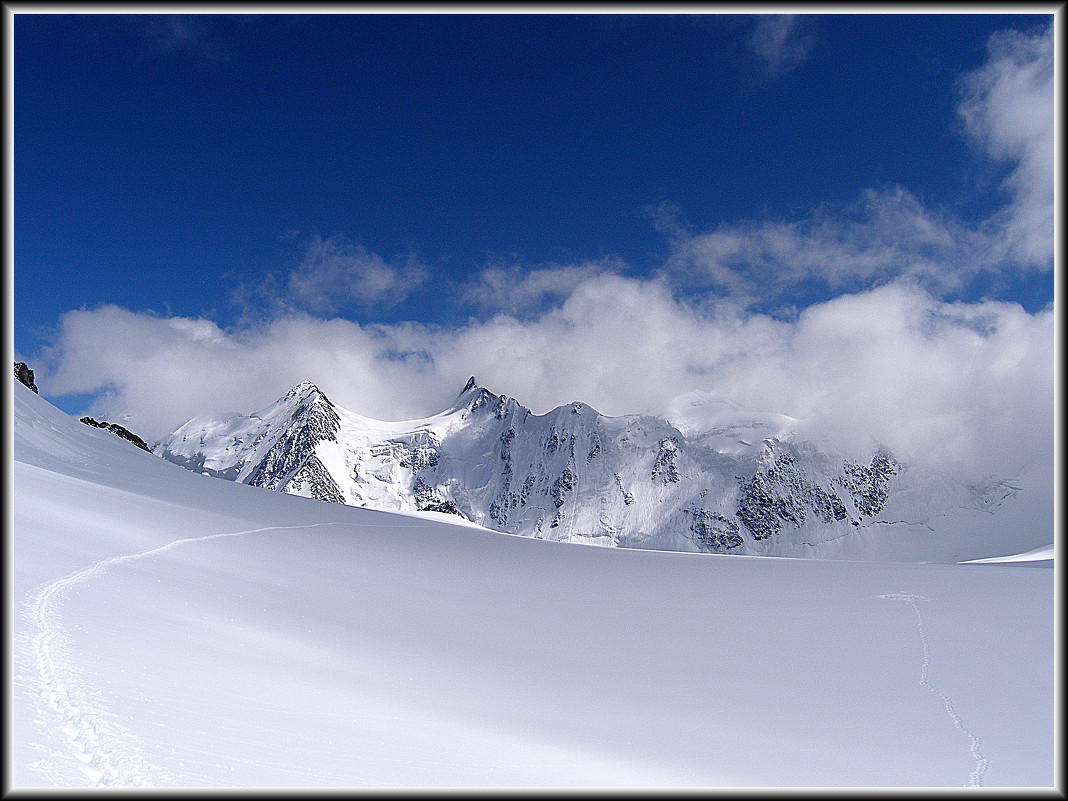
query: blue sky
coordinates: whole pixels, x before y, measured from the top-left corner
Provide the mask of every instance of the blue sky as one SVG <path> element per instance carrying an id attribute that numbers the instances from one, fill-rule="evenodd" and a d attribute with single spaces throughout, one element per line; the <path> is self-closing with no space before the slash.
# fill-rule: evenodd
<path id="1" fill-rule="evenodd" d="M 676 394 L 698 390 L 791 413 L 812 415 L 835 386 L 800 387 L 777 372 L 757 391 L 726 368 L 739 360 L 717 346 L 752 326 L 749 353 L 797 349 L 807 324 L 854 302 L 916 309 L 974 332 L 1007 315 L 1052 332 L 1052 15 L 333 15 L 164 16 L 20 15 L 15 16 L 15 352 L 39 372 L 45 394 L 71 412 L 89 408 L 142 424 L 152 437 L 184 422 L 195 406 L 251 409 L 292 379 L 331 384 L 349 408 L 388 417 L 431 412 L 470 374 L 537 407 L 580 397 L 613 413 L 665 408 Z M 667 376 L 647 331 L 636 346 L 610 332 L 628 292 L 647 314 L 637 326 L 677 334 L 692 323 L 703 355 L 690 354 Z M 587 354 L 624 361 L 638 350 L 643 373 L 588 369 Z M 225 392 L 192 378 L 206 371 L 245 389 Z"/>

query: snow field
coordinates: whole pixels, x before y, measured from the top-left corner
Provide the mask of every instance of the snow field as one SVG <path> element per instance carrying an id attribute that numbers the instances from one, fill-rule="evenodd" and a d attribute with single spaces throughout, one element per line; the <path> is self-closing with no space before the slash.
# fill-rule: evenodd
<path id="1" fill-rule="evenodd" d="M 13 469 L 16 643 L 12 712 L 12 781 L 15 786 L 125 784 L 191 787 L 371 787 L 966 786 L 1049 786 L 1053 780 L 1053 570 L 1012 565 L 934 565 L 754 558 L 592 548 L 504 535 L 446 521 L 444 515 L 394 514 L 328 504 L 192 474 L 64 416 L 28 391 L 16 396 L 16 461 Z M 919 625 L 887 595 L 926 596 Z M 976 751 L 957 720 L 982 744 Z"/>

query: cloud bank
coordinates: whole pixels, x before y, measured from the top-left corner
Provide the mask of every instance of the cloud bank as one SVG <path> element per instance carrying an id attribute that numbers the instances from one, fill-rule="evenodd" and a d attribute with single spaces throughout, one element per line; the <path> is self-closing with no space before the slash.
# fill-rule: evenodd
<path id="1" fill-rule="evenodd" d="M 52 392 L 104 392 L 93 410 L 110 420 L 122 418 L 149 440 L 161 437 L 198 412 L 249 412 L 262 408 L 300 381 L 312 380 L 341 406 L 373 417 L 397 419 L 427 415 L 446 407 L 471 373 L 492 390 L 513 396 L 538 412 L 579 399 L 610 415 L 644 411 L 666 414 L 679 394 L 697 390 L 747 408 L 774 411 L 805 419 L 844 449 L 861 451 L 881 441 L 905 459 L 936 462 L 950 469 L 1011 473 L 1030 457 L 1050 452 L 1053 434 L 1054 320 L 1052 309 L 1031 316 L 1016 304 L 987 301 L 970 304 L 942 302 L 916 286 L 900 282 L 811 305 L 790 322 L 721 305 L 711 312 L 674 296 L 665 282 L 601 274 L 581 280 L 563 302 L 528 320 L 502 315 L 453 329 L 407 323 L 379 327 L 292 313 L 261 327 L 226 332 L 204 319 L 162 318 L 110 306 L 63 316 L 47 379 Z"/>

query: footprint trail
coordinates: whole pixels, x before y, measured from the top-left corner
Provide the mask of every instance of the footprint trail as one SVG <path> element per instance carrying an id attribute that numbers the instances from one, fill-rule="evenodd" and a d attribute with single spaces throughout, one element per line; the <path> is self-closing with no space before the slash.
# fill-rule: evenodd
<path id="1" fill-rule="evenodd" d="M 952 699 L 928 681 L 930 665 L 930 647 L 918 603 L 931 600 L 923 595 L 903 593 L 891 593 L 877 596 L 882 599 L 905 602 L 912 608 L 916 616 L 916 628 L 922 644 L 923 656 L 919 683 L 941 699 L 945 709 L 956 727 L 968 737 L 970 742 L 970 751 L 975 762 L 975 767 L 969 775 L 967 786 L 982 787 L 982 777 L 988 766 L 988 760 L 982 755 L 980 738 L 968 729 L 954 709 Z"/>
<path id="2" fill-rule="evenodd" d="M 53 753 L 51 758 L 34 763 L 36 768 L 44 770 L 58 766 L 54 762 L 72 760 L 91 786 L 157 786 L 169 784 L 172 777 L 147 762 L 134 736 L 105 709 L 96 692 L 80 675 L 69 647 L 69 638 L 62 624 L 62 610 L 73 589 L 118 566 L 164 553 L 182 545 L 255 533 L 313 528 L 340 524 L 330 522 L 291 526 L 274 526 L 181 539 L 138 553 L 104 559 L 44 586 L 32 598 L 24 611 L 30 622 L 29 650 L 35 673 L 37 692 L 43 703 L 39 721 L 45 730 L 58 731 L 67 748 L 67 753 Z"/>

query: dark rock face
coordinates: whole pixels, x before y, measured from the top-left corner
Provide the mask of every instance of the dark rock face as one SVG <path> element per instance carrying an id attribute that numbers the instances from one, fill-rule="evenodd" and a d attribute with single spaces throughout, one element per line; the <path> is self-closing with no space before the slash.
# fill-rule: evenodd
<path id="1" fill-rule="evenodd" d="M 299 488 L 306 486 L 312 498 L 323 501 L 338 503 L 344 503 L 344 497 L 339 488 L 319 459 L 313 455 L 307 459 L 304 463 L 296 472 L 291 480 L 291 486 Z"/>
<path id="2" fill-rule="evenodd" d="M 465 517 L 451 501 L 440 496 L 435 490 L 416 478 L 414 489 L 416 508 L 420 511 L 430 511 L 447 513 Z"/>
<path id="3" fill-rule="evenodd" d="M 888 452 L 881 450 L 875 454 L 869 467 L 846 461 L 843 474 L 837 482 L 850 493 L 860 514 L 870 516 L 876 515 L 884 508 L 888 495 L 887 483 L 892 475 L 897 473 L 900 466 Z"/>
<path id="4" fill-rule="evenodd" d="M 693 535 L 693 541 L 703 550 L 711 552 L 722 552 L 742 545 L 743 541 L 739 533 L 739 527 L 737 523 L 717 513 L 702 509 L 693 509 L 690 529 Z"/>
<path id="5" fill-rule="evenodd" d="M 651 473 L 651 479 L 654 481 L 658 480 L 662 483 L 672 483 L 677 484 L 681 481 L 677 465 L 679 446 L 679 442 L 674 436 L 660 440 L 659 449 Z"/>
<path id="6" fill-rule="evenodd" d="M 398 464 L 402 467 L 410 468 L 414 473 L 429 467 L 430 468 L 436 467 L 440 458 L 440 443 L 429 432 L 417 432 L 408 444 L 398 443 L 396 456 Z"/>
<path id="7" fill-rule="evenodd" d="M 810 511 L 825 523 L 840 522 L 848 519 L 856 526 L 860 521 L 851 518 L 843 499 L 830 487 L 823 487 L 807 478 L 791 453 L 770 447 L 765 455 L 764 464 L 751 479 L 742 481 L 736 516 L 757 541 L 779 533 L 787 523 L 800 528 Z M 887 502 L 889 478 L 898 472 L 899 465 L 888 452 L 881 450 L 874 455 L 870 468 L 845 461 L 842 474 L 834 478 L 833 483 L 847 490 L 860 518 L 877 516 Z"/>
<path id="8" fill-rule="evenodd" d="M 150 453 L 151 450 L 144 440 L 121 425 L 101 421 L 97 421 L 90 417 L 81 417 L 80 422 L 90 426 L 107 430 L 132 443 L 138 447 Z"/>
<path id="9" fill-rule="evenodd" d="M 245 481 L 249 485 L 272 489 L 279 489 L 291 480 L 311 457 L 318 442 L 334 438 L 339 424 L 339 417 L 331 402 L 314 387 L 306 394 L 297 410 L 293 425 L 271 448 Z M 340 498 L 340 492 L 334 482 L 330 480 L 333 490 L 323 488 L 323 494 Z M 320 469 L 310 468 L 309 476 L 329 477 L 320 464 Z"/>
<path id="10" fill-rule="evenodd" d="M 39 393 L 34 381 L 34 373 L 24 362 L 14 362 L 14 376 L 22 383 L 35 393 Z"/>

